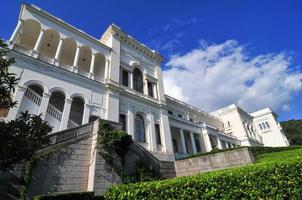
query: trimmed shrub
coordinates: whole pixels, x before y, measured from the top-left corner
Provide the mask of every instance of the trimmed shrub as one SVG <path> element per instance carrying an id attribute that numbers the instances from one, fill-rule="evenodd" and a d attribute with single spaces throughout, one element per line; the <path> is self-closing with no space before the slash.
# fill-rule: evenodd
<path id="1" fill-rule="evenodd" d="M 280 147 L 268 147 L 256 146 L 252 146 L 247 148 L 252 152 L 253 156 L 257 159 L 257 157 L 263 154 L 275 152 L 277 152 L 290 150 L 299 149 L 297 148 L 302 148 L 302 146 L 296 146 Z"/>
<path id="2" fill-rule="evenodd" d="M 35 197 L 34 200 L 101 200 L 105 199 L 101 196 L 94 196 L 94 193 L 92 192 L 75 192 L 71 193 L 60 193 L 48 195 L 40 195 Z"/>
<path id="3" fill-rule="evenodd" d="M 246 166 L 206 173 L 202 173 L 197 175 L 186 177 L 180 177 L 168 180 L 116 185 L 110 188 L 105 194 L 105 199 L 302 199 L 302 148 L 298 149 L 259 155 L 256 164 Z"/>

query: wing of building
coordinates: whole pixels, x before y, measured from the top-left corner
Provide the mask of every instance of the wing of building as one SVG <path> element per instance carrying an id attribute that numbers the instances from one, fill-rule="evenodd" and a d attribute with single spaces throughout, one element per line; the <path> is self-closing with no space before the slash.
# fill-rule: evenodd
<path id="1" fill-rule="evenodd" d="M 43 113 L 42 117 L 53 127 L 53 133 L 84 124 L 99 118 L 122 123 L 125 131 L 132 136 L 140 144 L 161 160 L 172 160 L 199 152 L 210 151 L 215 148 L 226 148 L 244 145 L 287 146 L 288 142 L 277 120 L 277 115 L 268 108 L 252 113 L 248 113 L 236 105 L 231 105 L 210 114 L 171 97 L 165 95 L 161 67 L 163 59 L 160 54 L 134 39 L 119 27 L 113 24 L 108 27 L 99 40 L 74 27 L 33 5 L 22 4 L 20 13 L 16 27 L 8 43 L 11 50 L 9 54 L 16 60 L 11 69 L 20 79 L 14 95 L 14 100 L 18 102 L 17 106 L 7 111 L 1 111 L 4 120 L 12 120 L 19 116 L 20 112 L 28 110 L 32 114 Z"/>

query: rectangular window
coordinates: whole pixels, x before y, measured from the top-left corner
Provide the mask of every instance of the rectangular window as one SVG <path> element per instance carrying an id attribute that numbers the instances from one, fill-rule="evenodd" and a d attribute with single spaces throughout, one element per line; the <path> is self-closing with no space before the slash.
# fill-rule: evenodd
<path id="1" fill-rule="evenodd" d="M 159 124 L 155 124 L 156 139 L 156 144 L 161 145 L 161 138 L 160 129 L 160 125 Z"/>
<path id="2" fill-rule="evenodd" d="M 265 123 L 267 128 L 270 128 L 269 123 L 266 121 Z"/>
<path id="3" fill-rule="evenodd" d="M 126 87 L 130 86 L 128 84 L 128 72 L 126 70 L 122 70 L 122 85 L 126 86 Z"/>
<path id="4" fill-rule="evenodd" d="M 170 110 L 168 110 L 168 114 L 174 115 L 172 114 L 174 113 Z"/>
<path id="5" fill-rule="evenodd" d="M 263 128 L 261 124 L 262 123 L 258 124 L 260 129 L 263 130 Z"/>
<path id="6" fill-rule="evenodd" d="M 122 125 L 122 130 L 126 132 L 126 115 L 122 114 L 120 114 L 119 117 L 119 121 Z"/>
<path id="7" fill-rule="evenodd" d="M 153 88 L 153 84 L 150 82 L 147 83 L 148 89 L 148 95 L 152 97 L 154 97 Z"/>
<path id="8" fill-rule="evenodd" d="M 183 116 L 180 114 L 178 114 L 178 117 L 182 118 Z"/>

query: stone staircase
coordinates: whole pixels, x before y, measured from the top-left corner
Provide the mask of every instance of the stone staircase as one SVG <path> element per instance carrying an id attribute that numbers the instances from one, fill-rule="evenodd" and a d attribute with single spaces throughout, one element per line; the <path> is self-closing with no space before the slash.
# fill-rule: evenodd
<path id="1" fill-rule="evenodd" d="M 152 165 L 155 170 L 155 171 L 159 177 L 164 179 L 167 178 L 175 177 L 176 175 L 175 166 L 175 162 L 172 160 L 160 160 L 154 155 L 143 147 L 134 141 L 131 147 L 132 150 L 139 155 L 141 160 L 143 160 L 150 165 Z"/>

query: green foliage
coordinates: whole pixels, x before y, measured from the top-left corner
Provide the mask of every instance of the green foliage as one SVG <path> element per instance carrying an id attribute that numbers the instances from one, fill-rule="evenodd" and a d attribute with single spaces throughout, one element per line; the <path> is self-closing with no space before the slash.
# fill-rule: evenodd
<path id="1" fill-rule="evenodd" d="M 48 143 L 49 139 L 48 137 L 45 137 L 52 129 L 46 122 L 42 120 L 40 116 L 32 115 L 27 112 L 21 114 L 21 116 L 15 120 L 8 122 L 0 121 L 0 128 L 1 132 L 0 137 L 0 170 L 5 170 L 10 169 L 13 165 L 18 163 L 24 160 L 30 160 L 36 151 L 40 149 L 44 145 Z"/>
<path id="2" fill-rule="evenodd" d="M 31 159 L 31 160 L 25 162 L 25 173 L 22 180 L 20 184 L 21 185 L 19 191 L 20 200 L 26 200 L 26 196 L 28 188 L 28 184 L 29 185 L 32 178 L 32 171 L 35 161 L 35 159 Z"/>
<path id="3" fill-rule="evenodd" d="M 71 193 L 62 193 L 47 195 L 40 195 L 35 197 L 34 200 L 101 200 L 105 199 L 101 196 L 94 196 L 94 193 L 92 192 L 75 192 Z"/>
<path id="4" fill-rule="evenodd" d="M 15 78 L 15 74 L 9 72 L 8 67 L 15 62 L 14 58 L 7 57 L 6 55 L 7 51 L 6 49 L 7 45 L 5 44 L 3 40 L 0 39 L 0 109 L 8 109 L 14 106 L 17 102 L 13 101 L 12 95 L 14 91 L 14 87 L 19 79 Z"/>
<path id="5" fill-rule="evenodd" d="M 302 148 L 302 146 L 296 146 L 280 147 L 268 147 L 256 146 L 252 146 L 247 148 L 252 152 L 252 154 L 256 160 L 257 158 L 263 154 L 277 152 L 289 150 L 293 150 L 298 148 Z"/>
<path id="6" fill-rule="evenodd" d="M 134 183 L 139 182 L 157 180 L 155 179 L 156 175 L 154 169 L 151 167 L 142 162 L 138 162 L 136 166 L 136 170 L 134 174 L 130 175 L 127 175 L 122 172 L 119 173 L 122 179 L 122 182 L 126 184 L 127 183 Z"/>
<path id="7" fill-rule="evenodd" d="M 193 176 L 181 177 L 160 181 L 155 181 L 139 183 L 117 185 L 110 188 L 105 194 L 105 199 L 193 199 L 302 199 L 302 148 L 279 152 L 259 154 L 255 164 L 229 169 L 205 173 L 201 173 Z"/>
<path id="8" fill-rule="evenodd" d="M 110 124 L 106 122 L 100 121 L 100 126 L 99 133 L 100 135 L 98 143 L 99 147 L 100 153 L 105 160 L 110 164 L 113 164 L 114 159 L 118 157 L 120 157 L 122 161 L 123 164 L 124 160 L 124 157 L 127 153 L 129 149 L 132 142 L 132 137 L 123 131 L 114 129 Z"/>
<path id="9" fill-rule="evenodd" d="M 284 131 L 291 145 L 302 145 L 302 120 L 288 120 L 290 121 L 285 121 L 280 123 L 283 128 Z"/>

